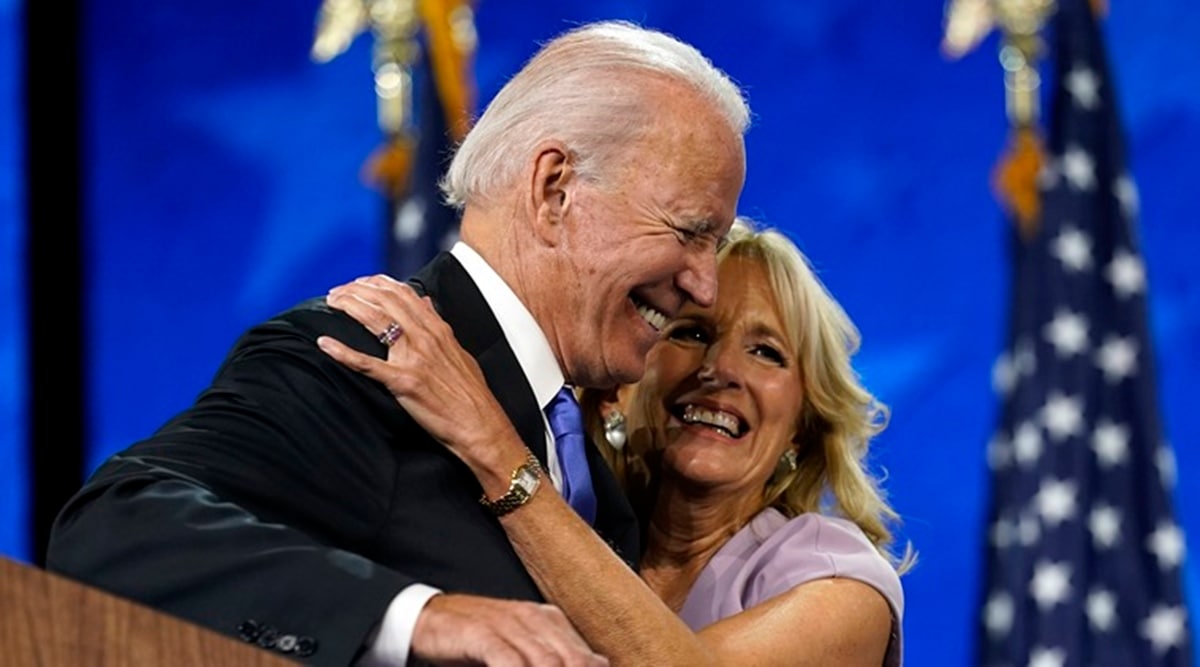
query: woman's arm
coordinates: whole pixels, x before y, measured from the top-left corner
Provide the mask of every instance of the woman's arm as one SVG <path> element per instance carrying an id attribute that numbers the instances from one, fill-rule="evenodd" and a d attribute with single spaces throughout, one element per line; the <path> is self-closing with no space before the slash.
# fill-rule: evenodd
<path id="1" fill-rule="evenodd" d="M 563 610 L 594 649 L 608 656 L 616 664 L 643 665 L 801 664 L 880 665 L 890 629 L 890 611 L 884 598 L 870 586 L 849 580 L 824 580 L 806 584 L 695 634 L 624 563 L 547 483 L 524 507 L 499 518 L 512 544 L 546 598 Z M 317 342 L 332 358 L 384 384 L 410 414 L 470 467 L 491 499 L 508 490 L 512 470 L 524 462 L 528 452 L 487 386 L 474 359 L 463 350 L 427 299 L 420 298 L 406 285 L 385 276 L 377 276 L 332 289 L 327 301 L 378 334 L 394 321 L 404 332 L 390 348 L 387 362 L 358 352 L 328 337 Z"/>

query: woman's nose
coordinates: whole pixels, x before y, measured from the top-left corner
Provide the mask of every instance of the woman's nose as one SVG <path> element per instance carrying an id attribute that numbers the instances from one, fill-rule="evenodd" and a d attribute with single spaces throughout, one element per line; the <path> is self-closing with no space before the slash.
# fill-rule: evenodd
<path id="1" fill-rule="evenodd" d="M 716 343 L 708 347 L 701 365 L 697 373 L 698 379 L 705 385 L 718 387 L 733 386 L 738 385 L 737 363 L 735 357 L 735 352 L 731 347 Z"/>

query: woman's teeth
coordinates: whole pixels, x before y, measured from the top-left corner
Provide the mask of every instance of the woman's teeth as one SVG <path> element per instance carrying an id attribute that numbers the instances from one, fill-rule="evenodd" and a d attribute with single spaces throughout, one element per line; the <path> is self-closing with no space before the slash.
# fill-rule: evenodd
<path id="1" fill-rule="evenodd" d="M 737 417 L 726 412 L 717 410 L 713 410 L 694 405 L 686 405 L 682 415 L 682 421 L 689 424 L 702 424 L 723 431 L 730 437 L 740 437 L 739 421 Z"/>

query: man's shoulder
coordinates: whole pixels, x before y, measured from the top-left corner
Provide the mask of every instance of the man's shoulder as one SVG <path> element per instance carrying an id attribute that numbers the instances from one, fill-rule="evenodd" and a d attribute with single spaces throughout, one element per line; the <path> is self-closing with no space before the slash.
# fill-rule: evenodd
<path id="1" fill-rule="evenodd" d="M 363 351 L 372 351 L 374 346 L 382 347 L 373 334 L 347 314 L 329 305 L 323 295 L 306 299 L 250 326 L 239 335 L 231 348 L 227 361 L 249 351 L 292 348 L 318 352 L 315 343 L 319 336 L 331 336 L 350 346 Z"/>
<path id="2" fill-rule="evenodd" d="M 322 335 L 346 328 L 353 320 L 346 314 L 330 306 L 323 296 L 309 298 L 281 311 L 251 327 L 247 333 L 294 330 L 298 333 L 306 333 L 314 335 Z"/>
<path id="3" fill-rule="evenodd" d="M 325 296 L 313 296 L 277 313 L 263 322 L 263 326 L 275 323 L 284 323 L 301 324 L 305 323 L 320 324 L 332 319 L 337 319 L 341 312 L 331 307 L 326 301 Z"/>

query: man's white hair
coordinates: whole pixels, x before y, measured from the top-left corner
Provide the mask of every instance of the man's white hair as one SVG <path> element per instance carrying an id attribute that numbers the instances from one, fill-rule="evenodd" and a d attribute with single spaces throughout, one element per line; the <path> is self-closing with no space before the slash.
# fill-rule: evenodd
<path id="1" fill-rule="evenodd" d="M 488 201 L 513 185 L 539 142 L 553 138 L 566 143 L 580 178 L 595 182 L 607 161 L 637 139 L 656 113 L 647 96 L 654 76 L 663 77 L 693 87 L 723 117 L 740 137 L 748 130 L 750 109 L 739 87 L 694 47 L 668 34 L 622 21 L 601 21 L 574 28 L 551 40 L 501 89 L 461 143 L 441 184 L 448 203 L 460 209 L 469 203 Z"/>

